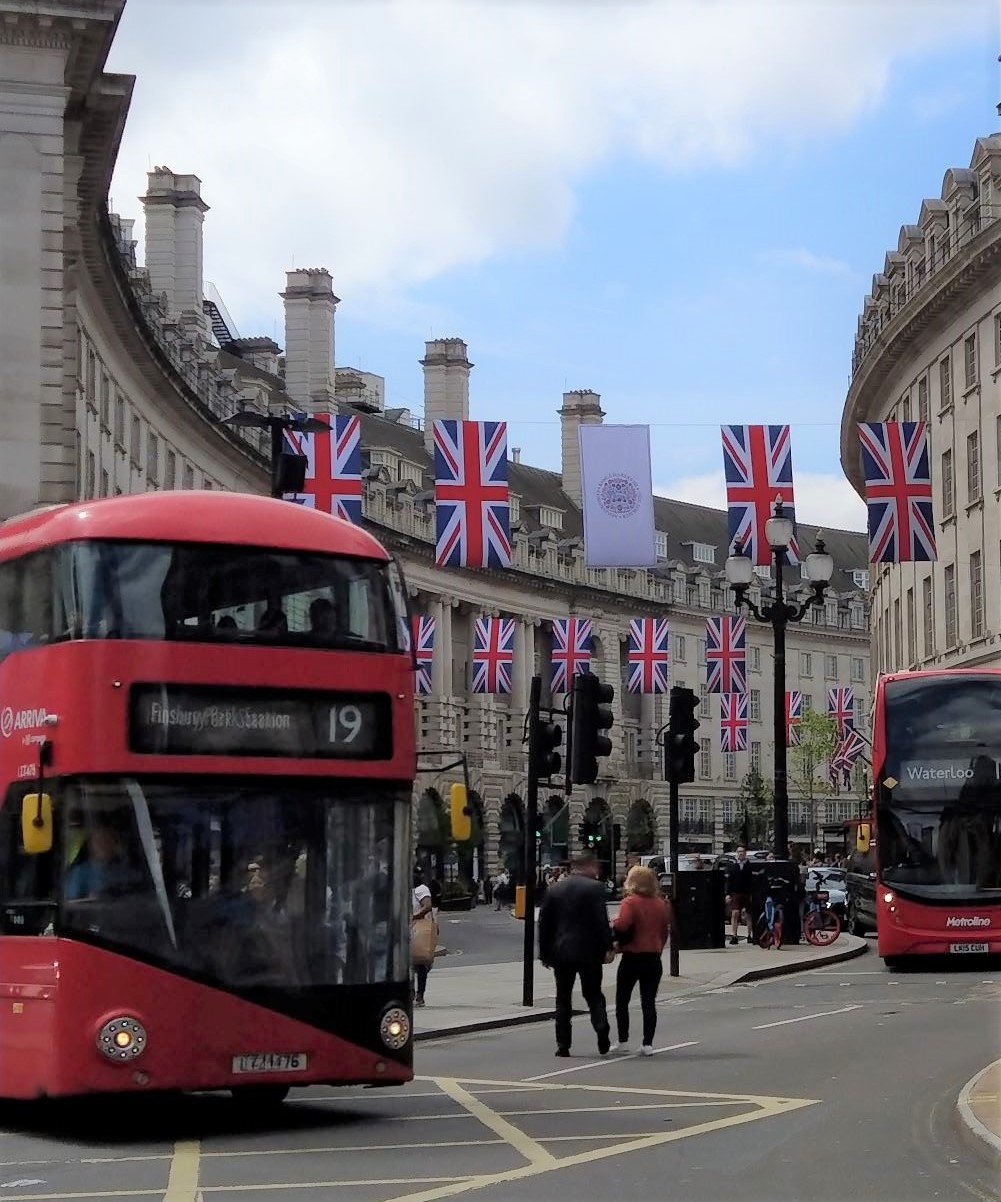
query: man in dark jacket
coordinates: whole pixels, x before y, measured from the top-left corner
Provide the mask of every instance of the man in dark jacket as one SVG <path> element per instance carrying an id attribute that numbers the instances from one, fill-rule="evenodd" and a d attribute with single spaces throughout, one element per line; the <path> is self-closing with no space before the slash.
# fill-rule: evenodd
<path id="1" fill-rule="evenodd" d="M 736 858 L 727 874 L 726 883 L 726 901 L 731 917 L 731 936 L 729 941 L 731 945 L 738 945 L 738 926 L 743 916 L 747 926 L 747 942 L 753 944 L 753 917 L 751 911 L 751 899 L 752 883 L 751 866 L 745 847 L 739 846 L 736 850 Z"/>
<path id="2" fill-rule="evenodd" d="M 599 881 L 597 859 L 590 853 L 584 852 L 574 858 L 571 875 L 560 880 L 548 890 L 540 911 L 539 924 L 540 959 L 544 965 L 553 969 L 556 983 L 556 1056 L 569 1057 L 571 1042 L 572 993 L 575 980 L 579 974 L 581 988 L 597 1038 L 598 1052 L 604 1056 L 610 1048 L 610 1033 L 605 1000 L 602 990 L 602 965 L 612 961 L 612 934 L 607 914 L 605 891 Z"/>

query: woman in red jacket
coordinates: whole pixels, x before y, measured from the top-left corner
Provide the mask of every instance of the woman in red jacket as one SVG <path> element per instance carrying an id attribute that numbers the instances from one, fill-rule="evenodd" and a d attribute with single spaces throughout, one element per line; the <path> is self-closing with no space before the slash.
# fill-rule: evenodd
<path id="1" fill-rule="evenodd" d="M 629 1006 L 634 986 L 639 983 L 643 1020 L 642 1055 L 652 1055 L 656 1021 L 656 996 L 662 973 L 662 952 L 674 926 L 673 907 L 660 895 L 658 878 L 651 868 L 635 865 L 628 873 L 625 883 L 625 896 L 612 925 L 616 946 L 622 953 L 617 974 L 615 1008 L 618 1033 L 617 1050 L 625 1050 L 629 1036 Z"/>

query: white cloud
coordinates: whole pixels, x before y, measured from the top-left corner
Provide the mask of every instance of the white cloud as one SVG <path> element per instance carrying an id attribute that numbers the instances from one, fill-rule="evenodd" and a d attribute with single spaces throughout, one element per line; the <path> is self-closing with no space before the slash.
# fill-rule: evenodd
<path id="1" fill-rule="evenodd" d="M 831 529 L 862 531 L 866 529 L 866 506 L 841 474 L 796 471 L 794 478 L 794 491 L 796 515 L 800 521 Z M 682 477 L 668 484 L 653 486 L 656 494 L 687 502 L 719 508 L 727 507 L 724 474 L 720 471 L 702 475 Z"/>
<path id="2" fill-rule="evenodd" d="M 770 261 L 799 268 L 811 273 L 850 279 L 855 275 L 850 265 L 843 260 L 817 254 L 804 248 L 781 250 L 766 252 L 764 257 Z"/>
<path id="3" fill-rule="evenodd" d="M 327 266 L 358 314 L 418 282 L 503 252 L 557 245 L 572 219 L 576 181 L 614 155 L 641 157 L 678 171 L 746 162 L 763 144 L 831 136 L 880 102 L 894 59 L 963 35 L 982 3 L 921 3 L 921 21 L 908 21 L 899 4 L 733 2 L 611 3 L 499 3 L 481 0 L 369 0 L 359 3 L 286 0 L 279 6 L 247 0 L 129 0 L 109 67 L 139 76 L 112 190 L 122 213 L 136 215 L 146 173 L 155 163 L 201 176 L 207 203 L 205 269 L 236 314 L 272 312 L 289 266 Z"/>

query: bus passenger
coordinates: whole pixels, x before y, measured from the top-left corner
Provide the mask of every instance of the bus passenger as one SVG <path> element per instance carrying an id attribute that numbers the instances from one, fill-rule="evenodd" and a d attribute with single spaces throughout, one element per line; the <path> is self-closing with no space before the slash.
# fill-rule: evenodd
<path id="1" fill-rule="evenodd" d="M 329 639 L 334 635 L 336 627 L 336 613 L 333 603 L 328 599 L 321 596 L 312 601 L 309 608 L 310 628 L 310 633 L 321 639 Z"/>
<path id="2" fill-rule="evenodd" d="M 257 630 L 262 633 L 277 634 L 288 634 L 288 622 L 287 617 L 281 607 L 281 598 L 279 594 L 273 591 L 268 594 L 267 606 L 257 622 Z"/>
<path id="3" fill-rule="evenodd" d="M 67 872 L 64 883 L 64 895 L 68 901 L 97 897 L 115 892 L 127 892 L 136 885 L 135 876 L 125 858 L 120 837 L 114 828 L 104 823 L 99 823 L 91 831 L 85 845 Z"/>

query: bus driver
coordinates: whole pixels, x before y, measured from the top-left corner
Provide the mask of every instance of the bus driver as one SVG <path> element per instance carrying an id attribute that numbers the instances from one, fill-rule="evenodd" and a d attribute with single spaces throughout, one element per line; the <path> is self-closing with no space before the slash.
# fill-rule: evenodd
<path id="1" fill-rule="evenodd" d="M 120 837 L 113 827 L 105 823 L 98 823 L 91 831 L 84 846 L 67 872 L 64 884 L 64 894 L 67 900 L 77 900 L 107 895 L 112 892 L 127 891 L 135 885 L 135 877 L 124 856 Z"/>

